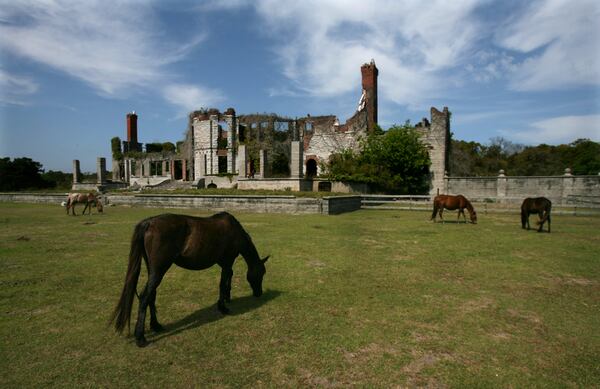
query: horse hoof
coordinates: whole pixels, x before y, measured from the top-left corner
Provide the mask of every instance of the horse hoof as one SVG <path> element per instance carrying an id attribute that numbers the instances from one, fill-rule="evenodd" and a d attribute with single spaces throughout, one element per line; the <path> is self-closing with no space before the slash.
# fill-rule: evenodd
<path id="1" fill-rule="evenodd" d="M 227 308 L 223 306 L 224 307 L 218 307 L 218 310 L 224 315 L 226 315 L 230 313 L 230 310 Z"/>
<path id="2" fill-rule="evenodd" d="M 136 339 L 136 345 L 141 348 L 142 348 L 146 347 L 149 343 L 145 338 L 140 338 Z"/>
<path id="3" fill-rule="evenodd" d="M 155 332 L 161 332 L 165 330 L 165 328 L 161 325 L 158 323 L 151 325 L 151 329 Z"/>

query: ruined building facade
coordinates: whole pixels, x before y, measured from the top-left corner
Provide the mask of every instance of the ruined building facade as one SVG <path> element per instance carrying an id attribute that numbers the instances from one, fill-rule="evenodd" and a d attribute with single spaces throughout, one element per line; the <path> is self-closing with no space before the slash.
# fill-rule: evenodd
<path id="1" fill-rule="evenodd" d="M 123 142 L 123 159 L 113 161 L 113 179 L 121 179 L 130 183 L 136 182 L 141 185 L 151 185 L 162 179 L 192 181 L 199 186 L 226 182 L 218 177 L 227 176 L 230 183 L 239 187 L 267 187 L 266 181 L 270 181 L 268 188 L 272 188 L 274 180 L 304 180 L 316 178 L 322 173 L 322 167 L 332 154 L 348 148 L 357 149 L 361 138 L 366 136 L 377 126 L 378 100 L 377 81 L 379 71 L 373 61 L 361 66 L 362 86 L 361 96 L 355 114 L 343 123 L 334 115 L 293 118 L 272 114 L 237 115 L 233 107 L 221 112 L 216 109 L 194 111 L 190 114 L 186 139 L 174 153 L 128 153 L 128 151 L 142 151 L 137 139 L 137 115 L 127 114 L 127 141 Z M 440 111 L 432 107 L 430 121 L 425 119 L 416 126 L 428 148 L 432 162 L 432 193 L 438 188 L 442 188 L 444 173 L 448 164 L 448 148 L 450 139 L 449 114 L 447 107 Z M 288 182 L 280 185 L 298 188 Z"/>

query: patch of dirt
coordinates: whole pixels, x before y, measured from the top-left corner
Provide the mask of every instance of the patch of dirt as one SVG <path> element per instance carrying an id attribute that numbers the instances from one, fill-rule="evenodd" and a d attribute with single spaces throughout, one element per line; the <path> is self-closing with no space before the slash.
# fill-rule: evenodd
<path id="1" fill-rule="evenodd" d="M 468 301 L 461 306 L 461 311 L 465 313 L 469 313 L 486 309 L 492 307 L 494 304 L 494 300 L 486 297 L 482 297 L 484 298 L 480 298 Z"/>
<path id="2" fill-rule="evenodd" d="M 18 239 L 17 237 L 17 241 L 29 241 L 30 239 L 29 237 L 22 235 L 24 236 L 20 236 Z"/>
<path id="3" fill-rule="evenodd" d="M 429 352 L 424 353 L 413 351 L 413 360 L 402 368 L 402 372 L 408 375 L 407 383 L 409 387 L 445 388 L 448 385 L 445 385 L 432 378 L 421 377 L 422 370 L 433 366 L 442 361 L 455 360 L 452 355 L 445 353 L 441 353 L 437 354 Z"/>
<path id="4" fill-rule="evenodd" d="M 322 268 L 326 267 L 326 264 L 324 262 L 317 260 L 312 260 L 308 262 L 308 264 L 309 266 L 315 268 Z"/>
<path id="5" fill-rule="evenodd" d="M 327 378 L 323 377 L 313 374 L 310 370 L 303 368 L 299 368 L 298 373 L 300 374 L 300 378 L 304 385 L 311 387 L 328 388 L 341 387 L 342 385 L 331 381 Z"/>
<path id="6" fill-rule="evenodd" d="M 385 346 L 375 343 L 371 343 L 353 352 L 347 351 L 343 352 L 344 357 L 348 362 L 353 363 L 361 363 L 374 357 L 379 357 L 385 354 L 397 355 L 398 354 L 397 350 L 390 346 Z"/>

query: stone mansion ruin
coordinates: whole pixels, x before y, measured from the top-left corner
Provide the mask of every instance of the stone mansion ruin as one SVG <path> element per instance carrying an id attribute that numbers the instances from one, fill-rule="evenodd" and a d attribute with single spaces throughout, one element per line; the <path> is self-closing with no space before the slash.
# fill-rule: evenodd
<path id="1" fill-rule="evenodd" d="M 186 138 L 173 150 L 150 150 L 146 144 L 146 152 L 142 152 L 142 146 L 137 137 L 137 114 L 127 113 L 127 140 L 122 142 L 122 150 L 116 153 L 113 144 L 112 178 L 114 182 L 123 182 L 130 186 L 151 186 L 236 187 L 242 189 L 332 190 L 349 192 L 368 190 L 365 186 L 330 182 L 317 178 L 322 171 L 322 166 L 332 154 L 348 148 L 355 149 L 359 148 L 359 140 L 375 128 L 378 116 L 378 95 L 377 86 L 378 70 L 373 60 L 361 66 L 362 88 L 358 106 L 354 115 L 343 123 L 334 115 L 293 118 L 272 114 L 237 115 L 233 107 L 221 112 L 215 108 L 190 112 Z M 442 187 L 447 164 L 450 138 L 450 127 L 448 107 L 440 111 L 432 107 L 430 120 L 424 119 L 416 126 L 429 150 L 431 161 L 431 193 Z"/>

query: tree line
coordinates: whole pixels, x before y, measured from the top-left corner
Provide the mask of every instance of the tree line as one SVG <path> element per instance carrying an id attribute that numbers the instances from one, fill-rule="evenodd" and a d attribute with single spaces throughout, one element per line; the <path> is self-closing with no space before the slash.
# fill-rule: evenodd
<path id="1" fill-rule="evenodd" d="M 71 190 L 73 174 L 60 171 L 44 171 L 42 164 L 29 158 L 24 157 L 11 159 L 7 157 L 0 158 L 0 191 L 14 191 L 44 189 L 58 189 Z M 81 178 L 84 182 L 88 180 L 92 181 L 96 181 L 96 173 L 82 173 Z"/>
<path id="2" fill-rule="evenodd" d="M 585 139 L 578 139 L 571 143 L 554 146 L 545 144 L 534 146 L 527 146 L 511 142 L 501 137 L 491 139 L 489 144 L 456 140 L 452 140 L 451 144 L 449 174 L 453 176 L 496 176 L 501 168 L 507 175 L 518 176 L 533 176 L 560 175 L 564 174 L 566 168 L 570 168 L 572 173 L 576 175 L 597 175 L 600 171 L 600 143 Z"/>

